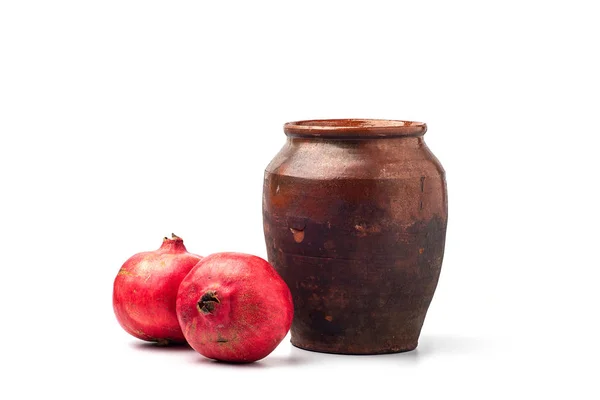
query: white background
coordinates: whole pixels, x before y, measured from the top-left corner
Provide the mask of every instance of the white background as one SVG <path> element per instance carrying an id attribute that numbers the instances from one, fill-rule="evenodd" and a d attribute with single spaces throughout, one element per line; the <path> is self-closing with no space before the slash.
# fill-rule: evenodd
<path id="1" fill-rule="evenodd" d="M 315 398 L 537 398 L 548 395 L 573 398 L 598 398 L 598 277 L 598 155 L 600 70 L 598 14 L 591 1 L 478 1 L 402 2 L 122 1 L 21 1 L 0 2 L 0 216 L 1 398 L 172 398 Z M 112 282 L 123 261 L 136 252 L 158 248 L 162 237 L 174 232 L 183 238 L 189 250 L 204 255 L 219 251 L 242 251 L 266 257 L 262 228 L 261 195 L 264 168 L 285 142 L 281 124 L 291 120 L 348 117 L 406 119 L 428 123 L 427 143 L 446 168 L 449 191 L 449 223 L 442 275 L 417 350 L 406 354 L 366 357 L 313 354 L 291 347 L 288 337 L 269 358 L 248 366 L 216 364 L 188 349 L 156 349 L 125 334 L 112 312 Z"/>

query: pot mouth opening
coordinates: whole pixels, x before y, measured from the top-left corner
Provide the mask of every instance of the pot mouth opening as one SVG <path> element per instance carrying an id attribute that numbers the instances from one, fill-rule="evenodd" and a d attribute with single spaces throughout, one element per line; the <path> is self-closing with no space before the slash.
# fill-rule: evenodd
<path id="1" fill-rule="evenodd" d="M 372 119 L 322 119 L 318 120 L 306 120 L 284 123 L 284 131 L 287 136 L 296 137 L 316 137 L 337 139 L 357 139 L 380 138 L 407 137 L 415 137 L 424 135 L 427 130 L 426 124 L 421 122 L 398 120 Z"/>

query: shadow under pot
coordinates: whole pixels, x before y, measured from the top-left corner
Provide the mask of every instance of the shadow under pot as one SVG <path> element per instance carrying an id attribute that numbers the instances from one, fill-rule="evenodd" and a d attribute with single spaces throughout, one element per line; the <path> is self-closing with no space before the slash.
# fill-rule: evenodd
<path id="1" fill-rule="evenodd" d="M 264 231 L 269 260 L 288 285 L 293 295 L 295 313 L 291 331 L 291 344 L 307 350 L 346 354 L 371 354 L 401 352 L 415 349 L 426 314 L 436 288 L 443 259 L 447 218 L 447 195 L 444 169 L 422 139 L 427 127 L 424 123 L 390 120 L 343 119 L 290 122 L 284 125 L 287 142 L 265 170 L 263 194 L 263 213 Z"/>

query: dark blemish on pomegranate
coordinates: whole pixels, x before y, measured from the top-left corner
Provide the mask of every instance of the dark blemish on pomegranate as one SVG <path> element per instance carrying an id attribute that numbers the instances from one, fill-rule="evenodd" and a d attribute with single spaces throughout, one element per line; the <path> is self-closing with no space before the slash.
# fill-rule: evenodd
<path id="1" fill-rule="evenodd" d="M 142 337 L 148 337 L 148 335 L 146 335 L 146 333 L 141 330 L 137 329 L 133 331 L 139 336 Z"/>
<path id="2" fill-rule="evenodd" d="M 226 343 L 229 341 L 226 339 L 222 338 L 218 338 L 216 341 L 216 343 Z"/>
<path id="3" fill-rule="evenodd" d="M 220 303 L 220 302 L 216 295 L 216 292 L 212 291 L 207 291 L 201 298 L 197 305 L 198 309 L 203 313 L 208 314 L 215 310 L 216 304 Z"/>

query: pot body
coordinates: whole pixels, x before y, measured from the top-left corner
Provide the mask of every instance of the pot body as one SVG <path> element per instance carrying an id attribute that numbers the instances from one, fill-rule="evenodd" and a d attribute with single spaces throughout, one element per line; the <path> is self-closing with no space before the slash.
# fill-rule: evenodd
<path id="1" fill-rule="evenodd" d="M 369 132 L 347 135 L 342 132 L 332 132 L 326 135 L 291 131 L 283 148 L 266 168 L 263 192 L 263 212 L 264 230 L 269 260 L 288 285 L 293 296 L 295 310 L 291 333 L 292 344 L 303 349 L 344 354 L 371 354 L 407 351 L 416 348 L 423 323 L 438 282 L 444 251 L 447 216 L 447 195 L 444 169 L 422 140 L 425 127 L 421 132 L 390 135 Z"/>

